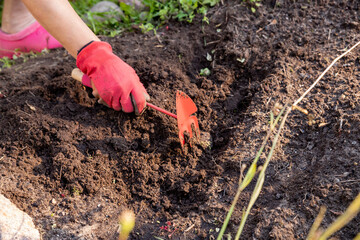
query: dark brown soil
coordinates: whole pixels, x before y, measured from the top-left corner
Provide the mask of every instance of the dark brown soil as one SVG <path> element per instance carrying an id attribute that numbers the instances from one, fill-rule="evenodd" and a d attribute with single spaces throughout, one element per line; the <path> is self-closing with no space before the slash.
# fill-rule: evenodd
<path id="1" fill-rule="evenodd" d="M 76 63 L 64 50 L 53 51 L 49 54 L 16 65 L 0 73 L 0 91 L 6 96 L 0 99 L 0 191 L 33 218 L 44 239 L 116 239 L 118 214 L 125 208 L 133 209 L 137 217 L 136 226 L 130 239 L 169 239 L 169 232 L 160 229 L 168 220 L 176 230 L 170 239 L 214 239 L 229 208 L 236 191 L 241 165 L 251 163 L 268 129 L 269 112 L 276 103 L 292 103 L 308 88 L 332 60 L 358 41 L 360 27 L 359 2 L 338 0 L 297 1 L 264 1 L 254 14 L 240 1 L 227 1 L 209 12 L 210 25 L 199 20 L 192 24 L 170 24 L 154 34 L 131 33 L 111 39 L 104 39 L 112 44 L 115 52 L 135 68 L 155 104 L 175 112 L 175 90 L 182 90 L 192 98 L 198 107 L 198 117 L 201 131 L 211 135 L 212 146 L 197 143 L 187 155 L 183 155 L 178 141 L 176 121 L 149 108 L 139 117 L 114 111 L 96 103 L 90 92 L 69 76 Z M 242 239 L 305 239 L 321 205 L 328 208 L 322 227 L 326 227 L 344 211 L 360 191 L 360 106 L 360 59 L 356 50 L 338 62 L 300 105 L 310 111 L 315 122 L 309 126 L 308 117 L 295 110 L 289 116 L 284 133 L 268 168 L 264 188 L 247 221 Z M 240 221 L 241 210 L 248 202 L 254 183 L 242 194 L 228 229 L 233 236 Z M 360 230 L 359 215 L 335 235 L 336 239 L 353 239 Z M 205 66 L 212 71 L 208 77 L 198 75 Z M 207 53 L 213 57 L 207 61 Z"/>

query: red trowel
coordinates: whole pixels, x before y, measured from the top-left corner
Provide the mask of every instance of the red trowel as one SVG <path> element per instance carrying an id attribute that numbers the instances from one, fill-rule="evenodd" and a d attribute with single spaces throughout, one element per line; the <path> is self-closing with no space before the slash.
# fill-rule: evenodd
<path id="1" fill-rule="evenodd" d="M 193 115 L 197 110 L 195 103 L 191 99 L 191 98 L 184 93 L 178 90 L 176 94 L 176 111 L 177 115 L 174 114 L 154 105 L 150 103 L 147 103 L 147 106 L 170 116 L 176 119 L 178 124 L 179 134 L 179 138 L 181 146 L 183 151 L 185 151 L 185 145 L 186 139 L 185 135 L 189 136 L 190 143 L 190 147 L 195 132 L 195 136 L 198 140 L 200 137 L 200 132 L 197 117 Z M 82 82 L 82 84 L 88 87 L 91 87 L 91 83 L 90 78 L 82 73 L 80 69 L 74 68 L 71 75 L 75 80 Z"/>

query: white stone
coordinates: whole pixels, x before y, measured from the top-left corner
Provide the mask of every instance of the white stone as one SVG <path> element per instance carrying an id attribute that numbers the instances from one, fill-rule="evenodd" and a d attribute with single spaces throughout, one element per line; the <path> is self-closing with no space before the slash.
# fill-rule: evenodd
<path id="1" fill-rule="evenodd" d="M 146 9 L 146 6 L 139 0 L 119 0 L 119 2 L 122 2 L 130 6 L 134 7 L 134 9 L 138 11 L 142 11 Z"/>
<path id="2" fill-rule="evenodd" d="M 30 216 L 16 207 L 11 201 L 0 194 L 0 240 L 40 240 L 40 232 L 36 229 L 34 224 Z"/>
<path id="3" fill-rule="evenodd" d="M 119 6 L 113 2 L 107 1 L 101 1 L 94 5 L 90 10 L 90 12 L 97 13 L 116 12 L 118 12 L 118 14 L 123 15 L 123 13 Z M 103 17 L 97 16 L 93 16 L 96 20 L 100 21 L 104 21 L 107 19 L 114 18 L 120 21 L 120 17 L 116 15 L 110 13 L 108 14 L 107 14 Z"/>

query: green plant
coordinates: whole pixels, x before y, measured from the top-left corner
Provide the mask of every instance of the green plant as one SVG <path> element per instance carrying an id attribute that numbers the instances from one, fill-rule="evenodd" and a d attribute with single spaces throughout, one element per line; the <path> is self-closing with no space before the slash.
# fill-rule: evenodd
<path id="1" fill-rule="evenodd" d="M 360 233 L 356 234 L 358 235 L 352 240 L 360 240 Z"/>
<path id="2" fill-rule="evenodd" d="M 212 73 L 211 72 L 208 68 L 203 68 L 204 69 L 201 69 L 199 74 L 201 75 L 199 76 L 208 76 Z"/>
<path id="3" fill-rule="evenodd" d="M 139 26 L 140 28 L 143 32 L 154 31 L 154 34 L 156 34 L 156 29 L 154 25 L 150 23 L 145 23 L 147 24 L 142 24 Z"/>
<path id="4" fill-rule="evenodd" d="M 221 240 L 224 234 L 231 217 L 241 193 L 250 183 L 253 179 L 256 173 L 257 169 L 257 163 L 267 143 L 267 142 L 281 117 L 285 109 L 283 107 L 280 113 L 274 121 L 273 112 L 270 113 L 270 126 L 266 136 L 262 143 L 262 144 L 247 172 L 243 180 L 242 180 L 241 176 L 244 169 L 242 169 L 240 176 L 238 189 L 231 206 L 229 211 L 225 219 L 221 229 L 217 238 L 217 240 Z M 237 234 L 237 238 L 239 238 L 244 225 L 250 210 L 252 206 L 256 200 L 260 192 L 262 185 L 267 164 L 270 159 L 269 157 L 267 161 L 262 168 L 259 167 L 260 172 L 261 176 L 259 175 L 258 183 L 257 183 L 250 201 L 248 209 L 243 214 L 238 233 Z M 272 150 L 271 153 L 272 155 Z"/>
<path id="5" fill-rule="evenodd" d="M 5 68 L 11 68 L 16 62 L 16 60 L 18 60 L 22 59 L 23 62 L 25 62 L 29 60 L 30 59 L 35 58 L 44 54 L 48 53 L 50 51 L 47 49 L 43 49 L 40 53 L 30 52 L 26 53 L 18 51 L 15 51 L 15 54 L 11 57 L 13 58 L 6 57 L 0 58 L 0 62 L 4 63 L 3 64 L 0 69 Z"/>
<path id="6" fill-rule="evenodd" d="M 95 33 L 98 34 L 110 36 L 114 36 L 124 31 L 140 28 L 143 32 L 154 31 L 159 27 L 165 24 L 172 19 L 180 21 L 185 21 L 192 22 L 197 13 L 203 16 L 203 21 L 208 22 L 206 15 L 208 8 L 216 5 L 220 0 L 167 0 L 163 1 L 151 0 L 143 0 L 142 2 L 144 6 L 143 10 L 138 10 L 122 2 L 120 3 L 115 0 L 111 1 L 118 4 L 123 13 L 123 14 L 116 12 L 94 13 L 90 13 L 89 8 L 101 0 L 80 0 L 76 1 L 72 1 L 71 4 L 75 10 Z M 103 18 L 106 20 L 99 21 L 95 16 L 103 17 L 106 16 L 112 16 Z"/>
<path id="7" fill-rule="evenodd" d="M 314 223 L 307 238 L 307 240 L 325 240 L 329 238 L 330 236 L 343 227 L 357 215 L 360 211 L 360 194 L 358 194 L 356 198 L 353 201 L 344 213 L 335 220 L 329 227 L 324 230 L 320 229 L 320 225 L 324 217 L 326 209 L 325 207 L 322 207 L 318 216 L 314 222 Z M 360 237 L 360 235 L 358 234 L 355 239 Z"/>
<path id="8" fill-rule="evenodd" d="M 261 3 L 260 5 L 261 0 L 243 0 L 243 2 L 245 2 L 249 7 L 252 12 L 255 13 L 257 8 L 261 5 Z"/>
<path id="9" fill-rule="evenodd" d="M 271 159 L 275 148 L 279 139 L 281 131 L 285 124 L 286 119 L 291 110 L 291 108 L 284 107 L 279 115 L 280 116 L 282 115 L 285 109 L 286 109 L 285 113 L 278 130 L 273 141 L 272 146 L 267 157 L 263 166 L 259 174 L 258 181 L 257 179 L 256 185 L 251 196 L 250 201 L 246 210 L 243 214 L 237 233 L 235 237 L 235 240 L 239 239 L 246 221 L 249 214 L 255 202 L 259 196 L 262 189 L 263 184 L 265 180 L 265 173 L 269 163 Z M 270 126 L 270 129 L 275 129 L 275 124 L 274 126 Z"/>
<path id="10" fill-rule="evenodd" d="M 78 196 L 82 193 L 81 190 L 77 189 L 79 188 L 73 187 L 72 192 L 73 196 Z"/>
<path id="11" fill-rule="evenodd" d="M 3 64 L 1 68 L 9 68 L 16 63 L 15 62 L 14 60 L 9 58 L 10 57 L 2 57 L 4 58 L 0 58 L 0 62 L 4 63 Z"/>

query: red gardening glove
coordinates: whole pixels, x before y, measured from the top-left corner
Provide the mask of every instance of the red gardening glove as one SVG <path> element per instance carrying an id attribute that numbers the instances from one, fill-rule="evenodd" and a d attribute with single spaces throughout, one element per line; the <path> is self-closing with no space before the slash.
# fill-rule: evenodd
<path id="1" fill-rule="evenodd" d="M 118 57 L 113 54 L 111 46 L 105 42 L 96 41 L 91 43 L 80 50 L 80 52 L 77 57 L 76 63 L 79 69 L 91 79 L 93 85 L 98 92 L 101 99 L 110 107 L 118 111 L 122 110 L 125 112 L 135 112 L 136 114 L 140 114 L 146 105 L 146 100 L 149 100 L 150 98 L 136 73 L 134 69 L 127 64 Z"/>

